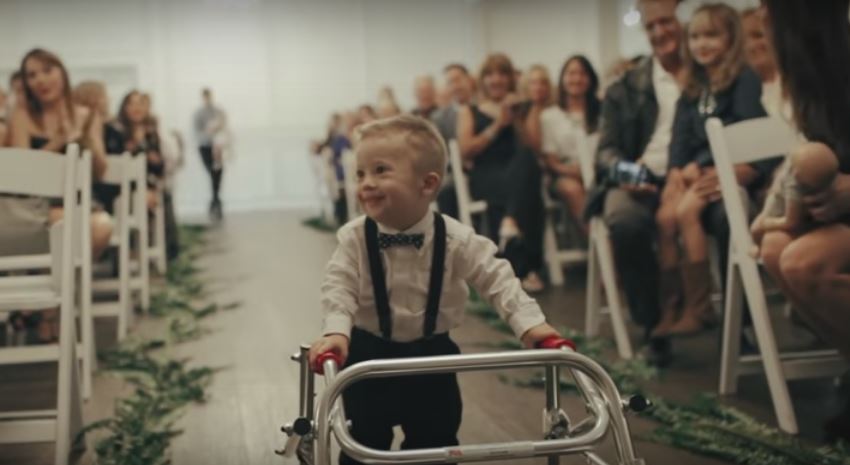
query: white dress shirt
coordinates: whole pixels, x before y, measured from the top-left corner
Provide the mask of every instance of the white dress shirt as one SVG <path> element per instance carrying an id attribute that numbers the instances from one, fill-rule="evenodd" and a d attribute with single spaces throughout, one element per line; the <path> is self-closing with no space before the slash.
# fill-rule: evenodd
<path id="1" fill-rule="evenodd" d="M 511 266 L 506 260 L 494 257 L 498 249 L 492 241 L 476 234 L 472 229 L 444 215 L 447 233 L 444 282 L 435 334 L 444 333 L 462 324 L 469 293 L 468 283 L 488 302 L 494 307 L 519 338 L 529 329 L 545 322 L 545 318 L 538 304 L 524 292 Z M 360 217 L 343 226 L 338 233 L 338 247 L 329 261 L 321 288 L 321 304 L 325 315 L 323 335 L 336 333 L 350 336 L 352 325 L 380 336 L 379 322 L 374 298 L 365 237 L 364 217 Z M 381 250 L 389 302 L 392 313 L 392 341 L 409 342 L 422 338 L 433 248 L 434 226 L 433 212 L 429 211 L 419 222 L 403 233 L 410 234 L 424 233 L 424 246 L 417 250 L 414 246 L 395 246 Z M 379 232 L 394 234 L 399 232 L 378 223 Z"/>
<path id="2" fill-rule="evenodd" d="M 545 109 L 541 114 L 542 151 L 547 154 L 554 155 L 562 162 L 566 164 L 579 162 L 582 155 L 579 143 L 580 137 L 585 137 L 588 144 L 587 148 L 588 156 L 593 157 L 596 152 L 596 146 L 598 142 L 598 133 L 592 134 L 586 134 L 584 115 L 568 113 L 555 104 Z"/>
<path id="3" fill-rule="evenodd" d="M 655 175 L 662 176 L 666 173 L 669 160 L 669 147 L 672 136 L 672 127 L 675 116 L 676 105 L 681 93 L 678 83 L 675 77 L 665 70 L 657 58 L 653 58 L 652 80 L 658 106 L 658 116 L 653 134 L 641 158 L 643 162 Z"/>

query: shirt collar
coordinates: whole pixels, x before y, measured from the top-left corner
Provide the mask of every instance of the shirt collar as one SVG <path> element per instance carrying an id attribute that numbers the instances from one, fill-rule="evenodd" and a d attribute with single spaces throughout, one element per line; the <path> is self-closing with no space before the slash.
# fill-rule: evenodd
<path id="1" fill-rule="evenodd" d="M 660 82 L 669 81 L 675 83 L 676 81 L 672 74 L 671 74 L 665 69 L 657 58 L 653 57 L 652 65 L 653 81 L 656 82 Z"/>
<path id="2" fill-rule="evenodd" d="M 426 241 L 433 232 L 434 212 L 429 209 L 427 212 L 419 221 L 409 228 L 403 231 L 392 228 L 377 222 L 379 232 L 390 234 L 404 233 L 407 234 L 417 234 L 421 233 L 426 235 Z"/>

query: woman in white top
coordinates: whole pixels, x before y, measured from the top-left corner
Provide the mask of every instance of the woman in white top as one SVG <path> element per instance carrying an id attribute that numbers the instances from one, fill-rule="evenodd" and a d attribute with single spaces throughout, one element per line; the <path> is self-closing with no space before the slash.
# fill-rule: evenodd
<path id="1" fill-rule="evenodd" d="M 557 105 L 548 108 L 541 113 L 542 149 L 547 168 L 554 177 L 554 190 L 568 205 L 573 215 L 586 231 L 586 225 L 581 220 L 586 198 L 581 169 L 581 157 L 590 157 L 586 162 L 591 162 L 598 140 L 597 130 L 599 126 L 601 103 L 597 95 L 599 83 L 598 76 L 588 59 L 582 55 L 577 55 L 568 59 L 563 66 L 558 80 Z"/>
<path id="2" fill-rule="evenodd" d="M 757 8 L 745 9 L 741 14 L 742 26 L 744 34 L 744 50 L 747 63 L 759 76 L 762 82 L 762 91 L 761 102 L 769 116 L 779 117 L 783 111 L 783 107 L 789 103 L 783 94 L 781 81 L 778 71 L 773 49 L 767 37 L 763 21 Z"/>

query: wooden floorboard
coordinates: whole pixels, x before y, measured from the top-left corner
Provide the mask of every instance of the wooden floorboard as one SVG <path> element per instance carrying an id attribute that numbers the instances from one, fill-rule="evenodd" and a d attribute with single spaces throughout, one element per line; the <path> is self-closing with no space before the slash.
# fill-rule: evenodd
<path id="1" fill-rule="evenodd" d="M 271 452 L 285 440 L 278 431 L 281 424 L 296 417 L 298 366 L 287 358 L 301 343 L 311 341 L 319 331 L 321 319 L 318 290 L 324 267 L 335 245 L 335 235 L 317 232 L 300 226 L 301 214 L 293 212 L 265 212 L 229 216 L 223 226 L 210 232 L 209 252 L 198 261 L 214 302 L 242 302 L 241 309 L 219 314 L 207 322 L 214 332 L 197 341 L 176 346 L 174 356 L 191 358 L 197 364 L 223 368 L 209 390 L 210 397 L 206 405 L 189 407 L 177 426 L 185 432 L 173 442 L 172 457 L 174 465 L 238 464 L 291 464 Z M 498 372 L 461 375 L 465 414 L 460 437 L 465 443 L 539 438 L 543 392 L 518 388 L 500 381 Z M 677 343 L 678 360 L 662 380 L 652 385 L 652 390 L 675 400 L 687 400 L 694 392 L 715 391 L 719 356 L 717 332 Z M 25 407 L 50 408 L 55 387 L 50 366 L 40 365 L 0 369 L 0 411 Z M 820 424 L 840 403 L 830 380 L 794 382 L 792 387 L 804 435 L 818 439 Z M 567 286 L 545 292 L 538 298 L 553 323 L 583 328 L 583 269 L 569 271 Z M 95 378 L 94 397 L 84 406 L 86 422 L 110 415 L 115 399 L 128 391 L 119 378 L 101 373 Z M 741 392 L 731 403 L 770 423 L 774 421 L 764 378 L 752 377 L 741 384 Z M 0 465 L 38 465 L 52 463 L 52 445 L 46 444 L 0 446 Z M 638 452 L 650 464 L 683 463 L 701 465 L 722 463 L 638 440 Z M 483 351 L 481 344 L 504 337 L 471 316 L 464 327 L 453 334 L 465 352 Z M 142 319 L 133 333 L 152 334 L 161 329 L 161 322 Z M 642 420 L 631 420 L 636 434 L 647 434 L 652 425 Z M 98 323 L 98 336 L 108 340 L 115 327 L 107 323 Z M 575 399 L 566 399 L 568 413 L 579 415 L 582 407 Z M 93 463 L 90 449 L 77 463 Z M 613 460 L 609 441 L 601 455 Z M 543 464 L 545 460 L 524 460 L 513 464 Z M 585 463 L 574 457 L 561 463 Z"/>

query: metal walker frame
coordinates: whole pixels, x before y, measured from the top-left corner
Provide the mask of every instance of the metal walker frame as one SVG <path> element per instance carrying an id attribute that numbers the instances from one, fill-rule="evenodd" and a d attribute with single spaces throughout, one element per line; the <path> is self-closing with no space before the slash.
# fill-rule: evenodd
<path id="1" fill-rule="evenodd" d="M 297 455 L 301 465 L 331 465 L 331 432 L 335 436 L 340 447 L 346 454 L 359 461 L 371 464 L 403 464 L 456 463 L 489 460 L 506 460 L 535 457 L 548 457 L 548 465 L 559 465 L 561 455 L 582 454 L 590 465 L 609 465 L 592 450 L 612 431 L 617 455 L 617 465 L 645 465 L 645 461 L 636 456 L 625 415 L 626 411 L 639 412 L 651 406 L 641 395 L 623 400 L 611 378 L 597 362 L 571 349 L 572 343 L 559 338 L 550 338 L 539 345 L 545 349 L 476 354 L 366 361 L 339 371 L 339 357 L 332 353 L 321 354 L 317 361 L 317 371 L 325 377 L 325 388 L 314 405 L 315 377 L 308 360 L 309 346 L 303 346 L 290 358 L 300 364 L 300 397 L 298 418 L 280 429 L 289 437 L 284 448 L 274 452 L 286 456 Z M 519 441 L 396 451 L 386 451 L 369 448 L 357 442 L 350 434 L 341 395 L 345 388 L 357 381 L 382 377 L 536 367 L 545 367 L 546 404 L 544 414 L 544 439 L 537 441 Z M 590 415 L 574 425 L 561 408 L 559 383 L 561 367 L 570 370 Z"/>

